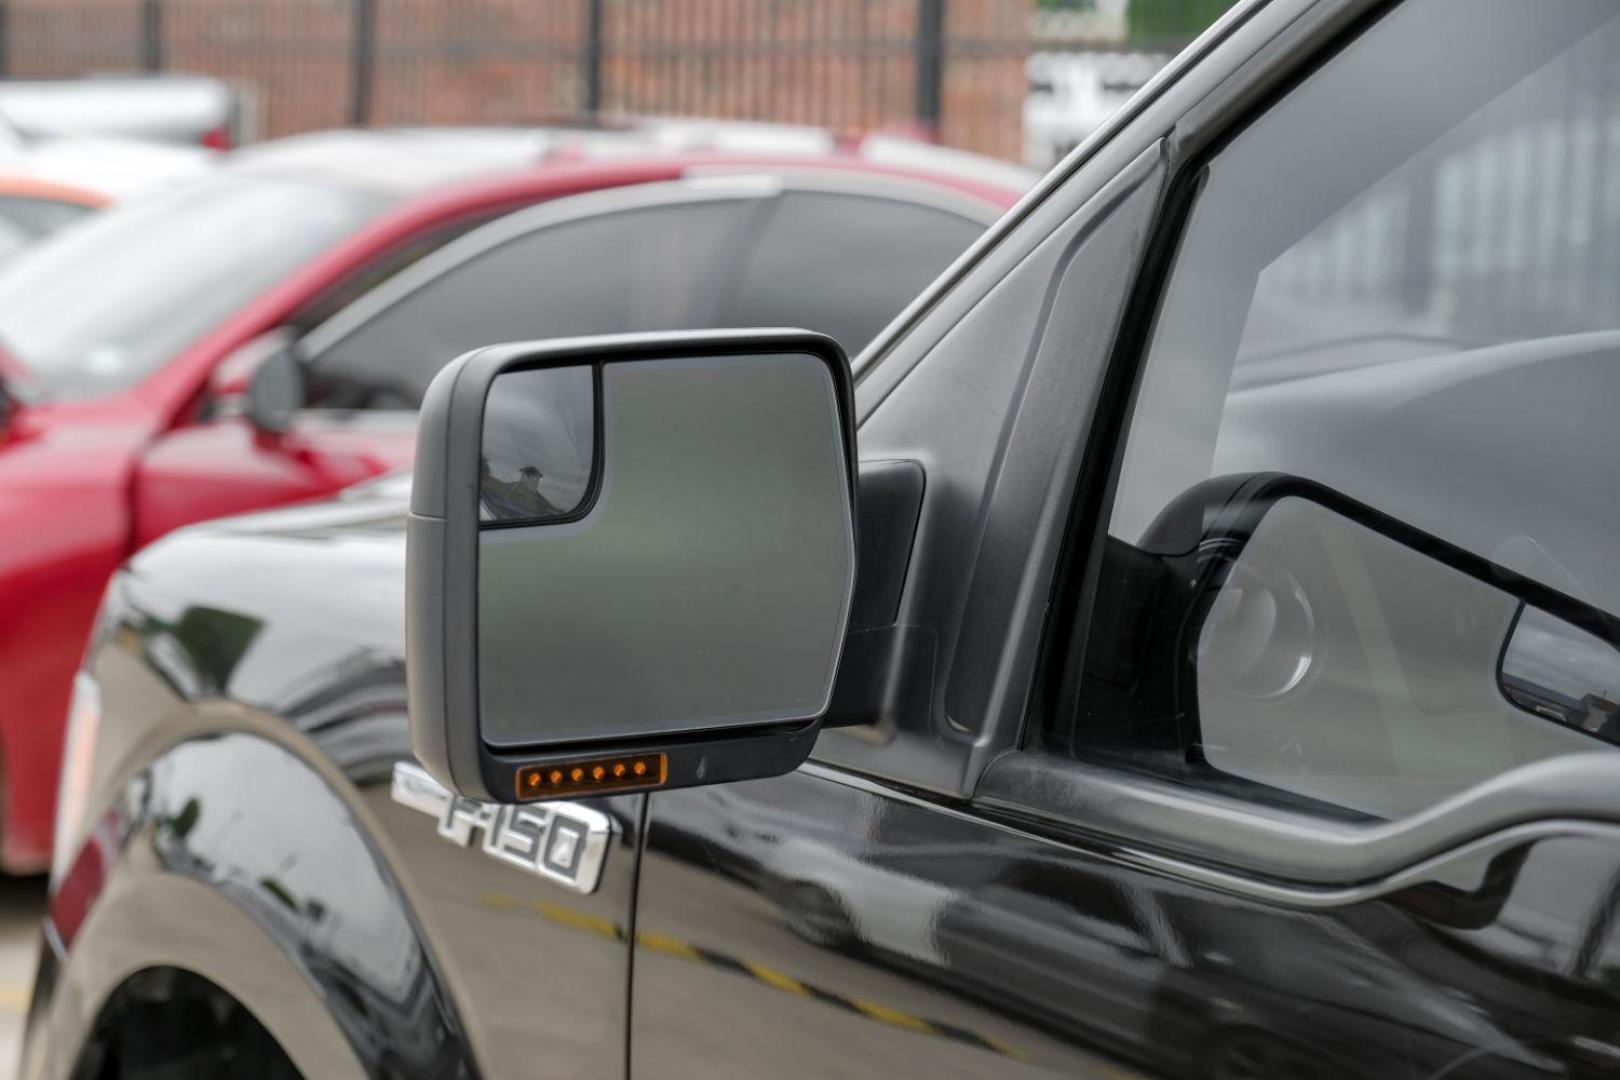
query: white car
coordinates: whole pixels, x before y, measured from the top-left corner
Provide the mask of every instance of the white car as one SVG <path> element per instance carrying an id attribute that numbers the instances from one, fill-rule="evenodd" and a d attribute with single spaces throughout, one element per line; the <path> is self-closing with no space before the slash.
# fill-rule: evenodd
<path id="1" fill-rule="evenodd" d="M 197 175 L 213 167 L 220 155 L 206 147 L 153 142 L 131 138 L 89 135 L 26 135 L 0 115 L 0 168 L 11 174 L 95 191 L 115 201 L 147 193 Z"/>

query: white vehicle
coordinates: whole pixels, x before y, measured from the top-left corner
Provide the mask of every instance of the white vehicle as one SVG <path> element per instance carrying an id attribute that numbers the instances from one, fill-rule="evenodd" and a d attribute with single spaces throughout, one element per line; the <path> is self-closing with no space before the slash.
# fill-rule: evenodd
<path id="1" fill-rule="evenodd" d="M 255 140 L 259 135 L 258 111 L 253 96 L 237 83 L 205 76 L 169 74 L 125 77 L 90 77 L 81 79 L 0 81 L 0 117 L 26 136 L 104 136 L 225 149 Z"/>
<path id="2" fill-rule="evenodd" d="M 132 197 L 190 178 L 212 167 L 219 156 L 216 151 L 199 146 L 186 146 L 107 136 L 73 135 L 41 136 L 24 134 L 0 115 L 0 167 L 10 174 L 30 176 L 40 180 L 92 190 L 114 200 Z"/>

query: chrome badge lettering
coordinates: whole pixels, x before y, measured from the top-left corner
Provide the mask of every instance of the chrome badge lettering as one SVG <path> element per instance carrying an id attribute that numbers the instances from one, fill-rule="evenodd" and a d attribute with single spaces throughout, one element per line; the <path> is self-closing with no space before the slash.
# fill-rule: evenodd
<path id="1" fill-rule="evenodd" d="M 438 835 L 460 847 L 468 847 L 479 837 L 484 854 L 583 894 L 590 894 L 597 887 L 612 830 L 612 819 L 591 808 L 568 802 L 542 802 L 508 806 L 480 802 L 453 795 L 419 766 L 411 763 L 395 763 L 391 795 L 396 802 L 436 817 Z"/>

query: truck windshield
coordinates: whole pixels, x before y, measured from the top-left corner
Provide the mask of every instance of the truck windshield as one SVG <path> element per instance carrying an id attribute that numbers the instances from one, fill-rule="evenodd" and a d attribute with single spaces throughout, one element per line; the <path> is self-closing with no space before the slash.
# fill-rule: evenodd
<path id="1" fill-rule="evenodd" d="M 222 172 L 92 217 L 29 248 L 0 267 L 0 345 L 27 370 L 30 393 L 56 400 L 93 397 L 132 386 L 262 291 L 388 207 L 392 199 L 380 192 L 293 180 Z"/>

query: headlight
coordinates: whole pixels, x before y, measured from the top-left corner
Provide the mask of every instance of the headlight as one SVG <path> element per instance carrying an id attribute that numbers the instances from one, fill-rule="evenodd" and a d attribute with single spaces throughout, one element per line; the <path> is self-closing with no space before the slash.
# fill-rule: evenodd
<path id="1" fill-rule="evenodd" d="M 101 715 L 101 698 L 98 684 L 88 672 L 80 671 L 74 679 L 60 771 L 50 879 L 53 887 L 66 875 L 79 842 L 90 792 L 94 759 Z"/>

